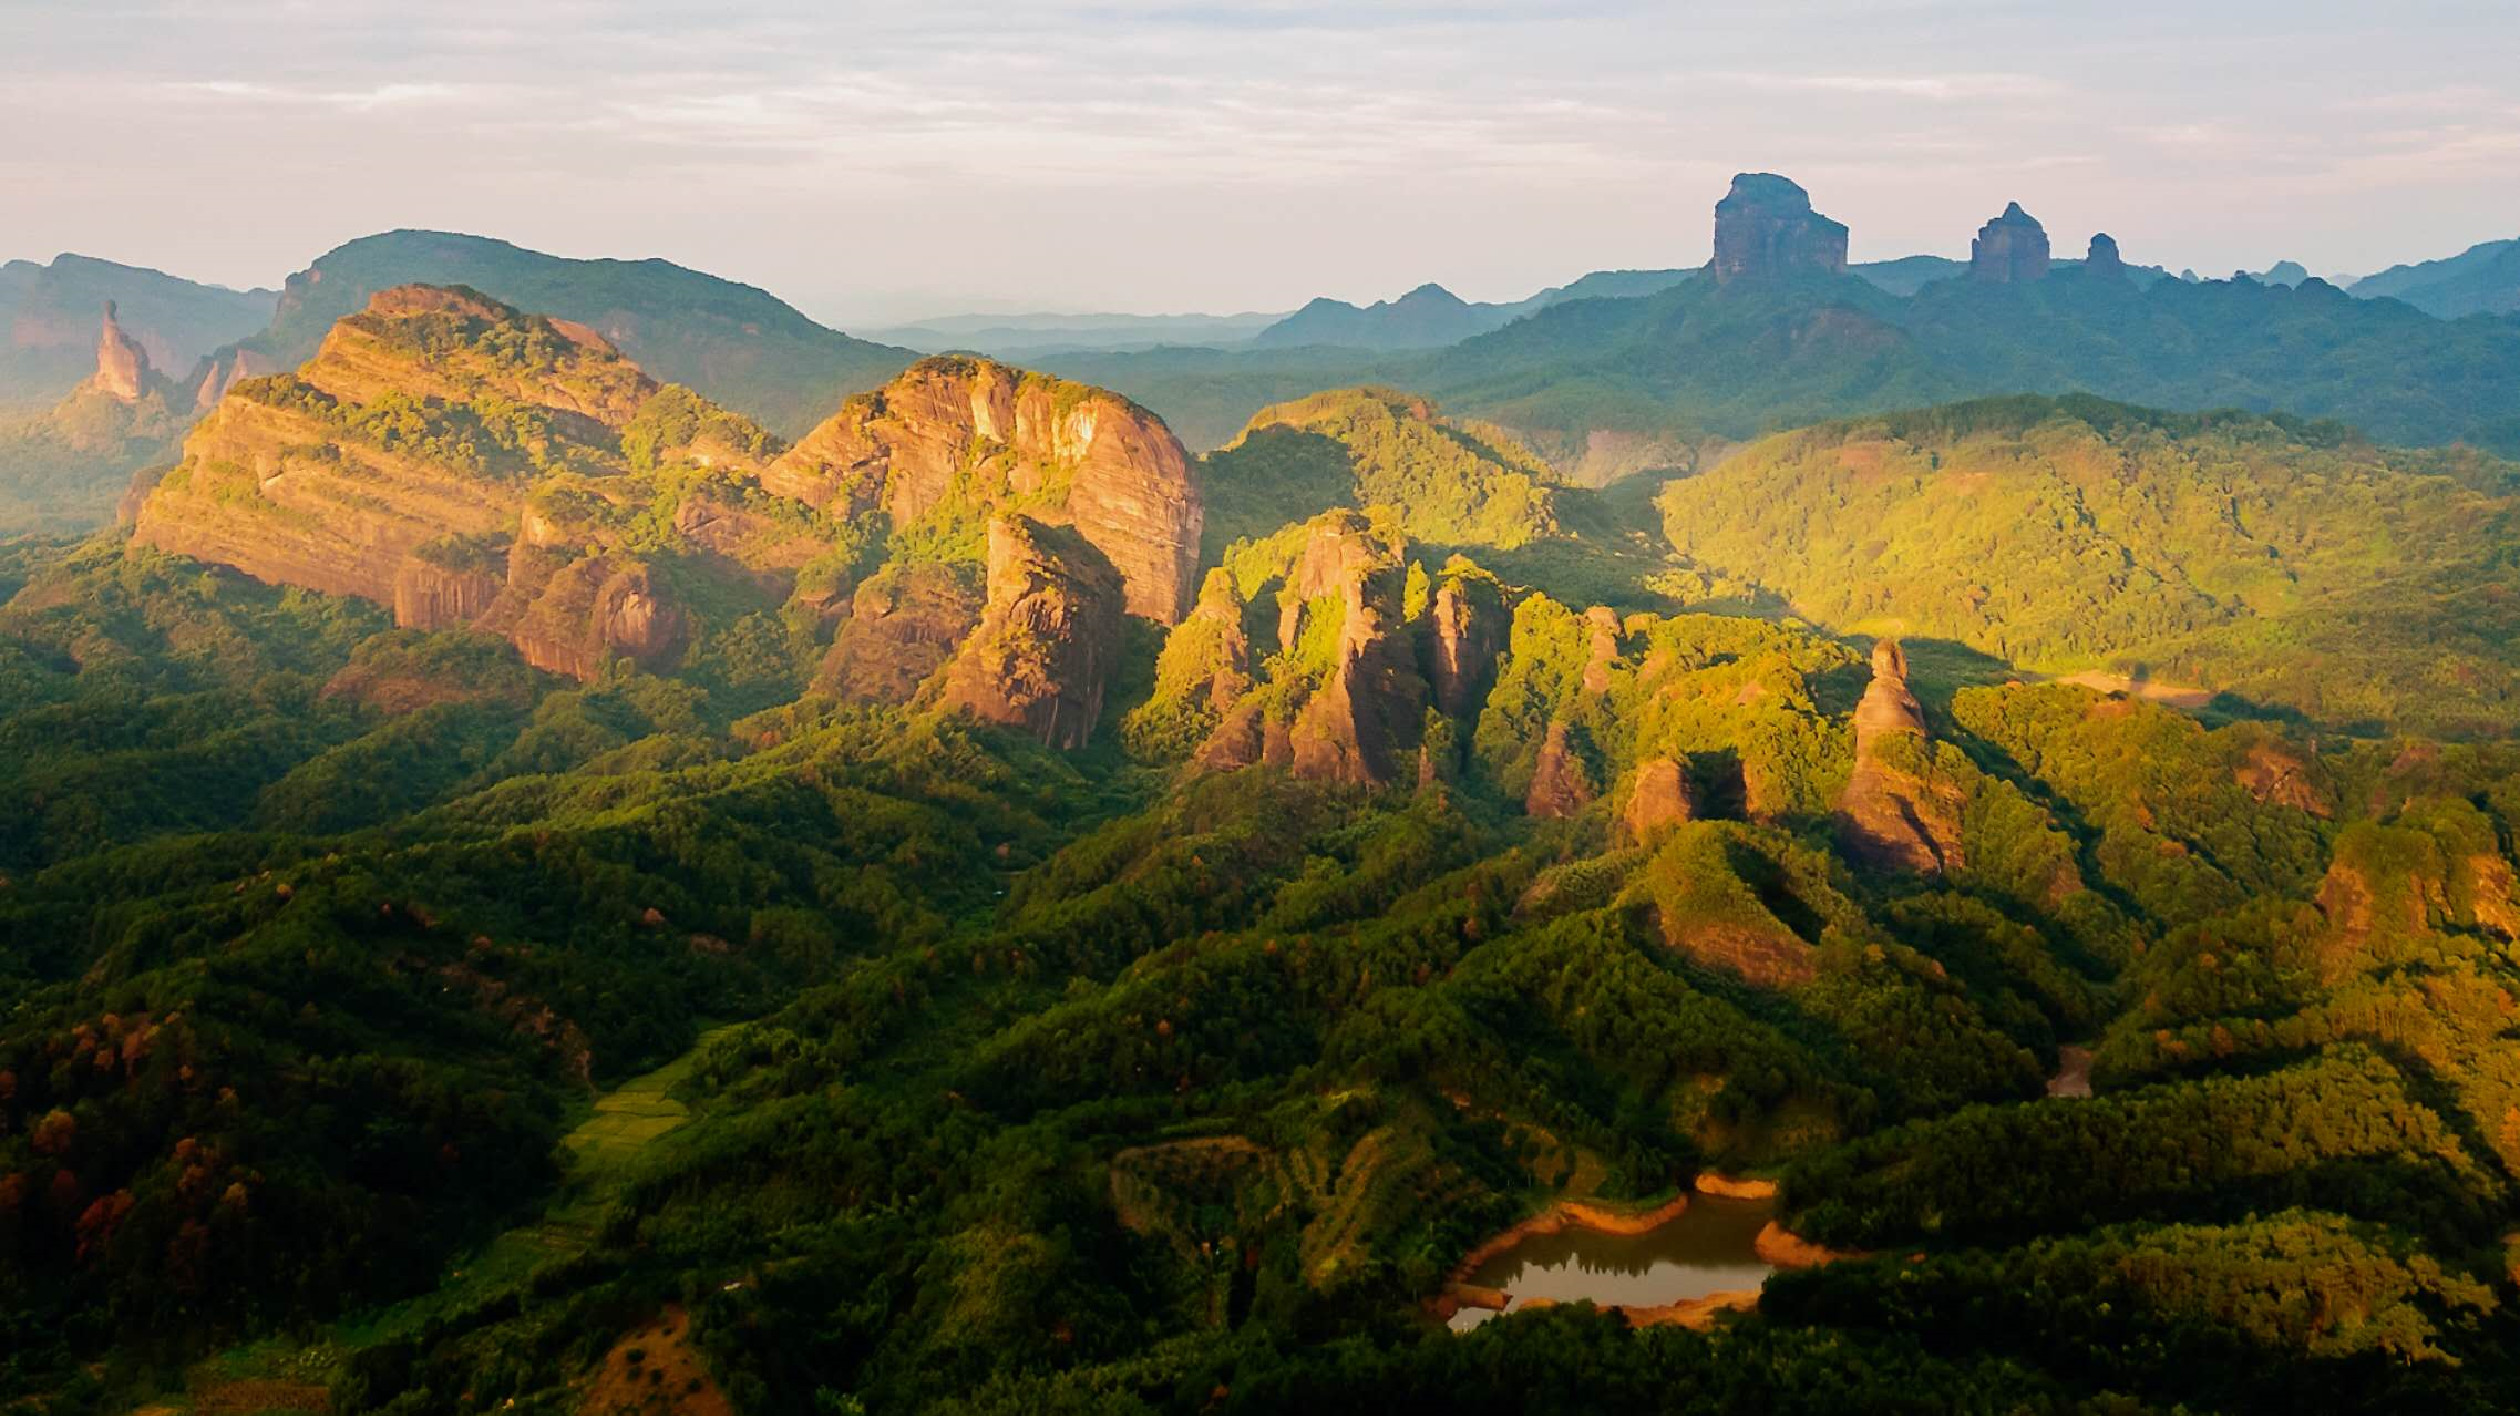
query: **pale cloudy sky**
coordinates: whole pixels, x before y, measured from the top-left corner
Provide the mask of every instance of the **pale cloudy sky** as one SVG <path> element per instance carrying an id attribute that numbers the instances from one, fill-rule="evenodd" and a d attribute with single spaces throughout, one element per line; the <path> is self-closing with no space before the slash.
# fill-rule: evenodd
<path id="1" fill-rule="evenodd" d="M 2321 272 L 2360 272 L 2520 233 L 2520 4 L 2513 1 L 1723 0 L 1719 3 L 1196 0 L 717 0 L 0 0 L 0 258 L 81 251 L 232 284 L 272 283 L 340 240 L 401 225 L 474 231 L 569 255 L 657 255 L 765 286 L 825 318 L 863 324 L 972 308 L 1164 311 L 1287 308 L 1316 293 L 1371 300 L 1432 278 L 1471 298 L 1511 299 L 1594 268 L 1692 265 L 1706 258 L 1710 207 L 1735 170 L 1782 170 L 1852 229 L 1856 258 L 1964 250 L 1976 224 L 2017 198 L 2072 252 L 2097 228 L 2117 234 L 2128 258 L 2217 274 L 2290 256 Z"/>

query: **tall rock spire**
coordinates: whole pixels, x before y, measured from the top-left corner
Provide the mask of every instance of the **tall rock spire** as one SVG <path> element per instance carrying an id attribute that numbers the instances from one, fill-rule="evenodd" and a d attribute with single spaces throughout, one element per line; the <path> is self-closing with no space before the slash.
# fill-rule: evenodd
<path id="1" fill-rule="evenodd" d="M 136 403 L 143 397 L 154 377 L 154 372 L 145 349 L 118 326 L 116 302 L 105 301 L 97 353 L 97 370 L 91 381 L 92 386 L 125 403 Z"/>

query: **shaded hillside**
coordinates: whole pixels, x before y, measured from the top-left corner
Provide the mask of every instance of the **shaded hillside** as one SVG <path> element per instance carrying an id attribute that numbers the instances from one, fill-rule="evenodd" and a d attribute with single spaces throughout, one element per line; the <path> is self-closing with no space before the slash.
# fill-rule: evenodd
<path id="1" fill-rule="evenodd" d="M 1556 530 L 1547 465 L 1496 430 L 1444 420 L 1427 401 L 1379 388 L 1328 392 L 1263 409 L 1234 443 L 1202 460 L 1200 479 L 1207 510 L 1206 533 L 1211 564 L 1232 541 L 1265 535 L 1328 506 L 1384 507 L 1412 540 L 1515 548 Z"/>
<path id="2" fill-rule="evenodd" d="M 2480 243 L 2457 256 L 2394 266 L 2351 284 L 2348 292 L 2360 298 L 2396 298 L 2445 320 L 2478 313 L 2509 314 L 2520 310 L 2520 238 Z"/>
<path id="3" fill-rule="evenodd" d="M 1660 505 L 1672 545 L 1706 572 L 1750 578 L 1814 621 L 1842 631 L 1950 638 L 2019 665 L 2060 672 L 2103 666 L 2282 706 L 2324 721 L 2502 734 L 2520 718 L 2520 570 L 2510 551 L 2520 520 L 2520 468 L 2472 453 L 2379 450 L 2336 427 L 2247 417 L 2166 415 L 2085 398 L 2017 398 L 1835 424 L 1771 438 L 1662 493 Z"/>
<path id="4" fill-rule="evenodd" d="M 95 331 L 99 313 L 109 301 L 117 307 L 122 325 L 159 368 L 179 376 L 211 350 L 264 328 L 272 316 L 279 295 L 269 290 L 240 291 L 196 283 L 157 271 L 66 253 L 46 265 L 17 259 L 0 264 L 0 413 L 46 409 L 64 397 L 94 368 Z"/>
<path id="5" fill-rule="evenodd" d="M 270 327 L 220 356 L 227 363 L 241 353 L 246 374 L 266 374 L 293 367 L 312 355 L 335 321 L 359 310 L 376 291 L 404 284 L 464 285 L 516 306 L 585 324 L 663 380 L 681 383 L 790 437 L 800 434 L 842 398 L 884 383 L 916 357 L 911 352 L 858 340 L 821 326 L 764 291 L 658 260 L 576 260 L 550 256 L 492 239 L 461 234 L 405 230 L 361 238 L 327 253 L 288 280 Z"/>

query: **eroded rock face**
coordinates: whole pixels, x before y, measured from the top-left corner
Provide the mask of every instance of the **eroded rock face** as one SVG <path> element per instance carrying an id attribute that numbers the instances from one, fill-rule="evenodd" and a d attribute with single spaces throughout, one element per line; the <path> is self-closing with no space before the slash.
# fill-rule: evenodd
<path id="1" fill-rule="evenodd" d="M 446 535 L 490 536 L 512 523 L 522 499 L 516 487 L 339 435 L 336 430 L 306 411 L 235 396 L 223 402 L 187 437 L 183 461 L 150 490 L 136 517 L 134 543 L 233 567 L 259 580 L 394 605 L 396 576 L 418 546 Z"/>
<path id="2" fill-rule="evenodd" d="M 2127 272 L 2117 241 L 2105 233 L 2094 234 L 2090 240 L 2083 268 L 2091 274 L 2111 278 L 2124 278 Z"/>
<path id="3" fill-rule="evenodd" d="M 1252 764 L 1281 765 L 1308 779 L 1381 786 L 1415 776 L 1429 693 L 1401 615 L 1404 574 L 1396 548 L 1383 544 L 1360 513 L 1341 511 L 1318 518 L 1280 590 L 1279 642 L 1286 656 L 1319 655 L 1319 661 L 1288 668 L 1285 677 L 1254 689 L 1225 716 L 1193 756 L 1199 767 L 1219 771 Z"/>
<path id="4" fill-rule="evenodd" d="M 511 555 L 506 589 L 477 624 L 510 640 L 529 665 L 580 679 L 594 679 L 616 655 L 653 669 L 669 664 L 682 650 L 689 630 L 685 612 L 664 590 L 643 561 L 611 553 L 564 559 L 563 554 L 520 544 Z"/>
<path id="5" fill-rule="evenodd" d="M 2044 278 L 2050 267 L 2050 243 L 2042 225 L 2016 202 L 2009 204 L 2003 213 L 1983 225 L 1972 241 L 1970 278 L 1991 283 L 2023 283 Z"/>
<path id="6" fill-rule="evenodd" d="M 1667 828 L 1696 819 L 1696 807 L 1688 779 L 1682 766 L 1675 758 L 1663 757 L 1646 760 L 1639 768 L 1620 818 L 1627 837 L 1634 842 L 1646 843 Z"/>
<path id="7" fill-rule="evenodd" d="M 1550 722 L 1525 799 L 1526 813 L 1541 819 L 1564 819 L 1578 814 L 1596 797 L 1589 771 L 1572 743 L 1569 725 L 1561 719 Z"/>
<path id="8" fill-rule="evenodd" d="M 1026 514 L 1047 524 L 1070 523 L 1112 563 L 1122 577 L 1128 613 L 1170 624 L 1182 617 L 1195 587 L 1202 517 L 1183 448 L 1159 419 L 1112 393 L 1016 370 L 986 359 L 942 358 L 921 361 L 882 390 L 853 399 L 763 472 L 764 488 L 847 516 L 881 507 L 898 528 L 914 526 L 955 498 L 996 506 L 1021 497 Z"/>
<path id="9" fill-rule="evenodd" d="M 224 360 L 208 360 L 193 393 L 193 409 L 196 414 L 205 414 L 218 404 L 230 389 L 243 380 L 274 372 L 247 351 L 238 350 Z"/>
<path id="10" fill-rule="evenodd" d="M 1907 683 L 1907 662 L 1898 643 L 1884 639 L 1873 646 L 1873 677 L 1855 712 L 1856 766 L 1840 802 L 1840 823 L 1850 852 L 1878 868 L 1930 873 L 1956 869 L 1962 864 L 1958 790 L 1927 780 L 1923 770 L 1930 762 L 1925 722 L 1921 707 Z"/>
<path id="11" fill-rule="evenodd" d="M 534 666 L 587 679 L 618 655 L 653 667 L 676 659 L 688 636 L 687 616 L 649 565 L 581 525 L 564 524 L 525 506 L 533 466 L 524 451 L 471 441 L 455 447 L 389 419 L 390 438 L 362 420 L 381 399 L 509 402 L 533 412 L 537 438 L 578 439 L 584 453 L 602 459 L 660 387 L 589 330 L 523 314 L 469 290 L 406 286 L 377 293 L 365 310 L 336 324 L 316 356 L 293 377 L 234 384 L 247 365 L 233 365 L 215 406 L 186 439 L 182 463 L 142 492 L 132 542 L 230 566 L 263 581 L 370 599 L 394 608 L 398 624 L 427 631 L 468 624 L 508 637 Z M 200 390 L 207 397 L 223 372 L 213 368 Z"/>
<path id="12" fill-rule="evenodd" d="M 986 609 L 944 673 L 941 705 L 1024 731 L 1048 746 L 1069 750 L 1085 745 L 1099 720 L 1108 676 L 1119 655 L 1124 598 L 1119 574 L 1093 544 L 1076 532 L 1017 517 L 999 517 L 989 527 Z"/>
<path id="13" fill-rule="evenodd" d="M 909 703 L 921 683 L 943 667 L 961 641 L 979 620 L 984 600 L 950 568 L 932 563 L 890 567 L 870 578 L 856 590 L 849 618 L 841 627 L 818 672 L 814 685 L 850 701 L 897 704 Z"/>
<path id="14" fill-rule="evenodd" d="M 1718 282 L 1806 273 L 1844 274 L 1847 266 L 1848 227 L 1813 211 L 1808 193 L 1792 180 L 1773 174 L 1739 174 L 1715 210 L 1714 254 L 1710 269 Z"/>
<path id="15" fill-rule="evenodd" d="M 486 614 L 504 587 L 504 576 L 484 569 L 446 567 L 419 555 L 408 557 L 396 571 L 392 595 L 392 606 L 397 627 L 434 631 L 469 624 Z"/>
<path id="16" fill-rule="evenodd" d="M 154 387 L 158 380 L 147 353 L 140 343 L 125 333 L 116 322 L 116 303 L 109 301 L 104 306 L 97 355 L 97 370 L 90 380 L 90 386 L 121 402 L 136 403 Z"/>
<path id="17" fill-rule="evenodd" d="M 1470 718 L 1484 702 L 1510 634 L 1510 616 L 1494 581 L 1447 575 L 1436 590 L 1431 603 L 1431 683 L 1436 709 L 1457 720 Z"/>

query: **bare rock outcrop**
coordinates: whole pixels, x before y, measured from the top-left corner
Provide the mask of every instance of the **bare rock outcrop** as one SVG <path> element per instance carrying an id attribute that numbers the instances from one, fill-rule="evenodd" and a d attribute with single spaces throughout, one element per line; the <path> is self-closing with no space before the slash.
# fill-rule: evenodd
<path id="1" fill-rule="evenodd" d="M 471 624 L 488 612 L 504 588 L 504 575 L 476 565 L 450 565 L 421 553 L 406 558 L 396 570 L 392 592 L 392 606 L 397 627 L 433 631 Z"/>
<path id="2" fill-rule="evenodd" d="M 1873 647 L 1873 676 L 1855 712 L 1856 766 L 1839 804 L 1840 823 L 1850 852 L 1875 867 L 1928 873 L 1957 869 L 1963 862 L 1958 801 L 1952 788 L 1925 778 L 1929 747 L 1922 709 L 1907 683 L 1907 661 L 1897 642 L 1883 639 Z"/>
<path id="3" fill-rule="evenodd" d="M 107 301 L 104 306 L 97 352 L 97 368 L 87 386 L 120 402 L 137 403 L 161 383 L 144 347 L 119 327 L 115 302 Z"/>
<path id="4" fill-rule="evenodd" d="M 1696 819 L 1696 806 L 1687 776 L 1680 762 L 1670 757 L 1657 757 L 1640 765 L 1619 819 L 1629 840 L 1644 844 L 1668 828 Z"/>
<path id="5" fill-rule="evenodd" d="M 950 567 L 925 562 L 887 567 L 859 586 L 852 600 L 850 615 L 840 628 L 816 675 L 815 686 L 854 702 L 901 704 L 911 701 L 921 683 L 942 668 L 979 619 L 984 599 Z"/>
<path id="6" fill-rule="evenodd" d="M 1815 212 L 1807 191 L 1789 179 L 1771 173 L 1738 174 L 1715 210 L 1714 251 L 1710 271 L 1718 282 L 1806 273 L 1844 274 L 1847 267 L 1848 227 Z"/>
<path id="7" fill-rule="evenodd" d="M 569 558 L 563 553 L 520 544 L 511 554 L 506 588 L 477 626 L 510 639 L 529 665 L 584 680 L 597 677 L 616 656 L 653 669 L 667 664 L 679 654 L 688 636 L 688 615 L 642 561 L 615 552 Z"/>
<path id="8" fill-rule="evenodd" d="M 1595 799 L 1596 793 L 1590 772 L 1571 739 L 1570 726 L 1563 720 L 1553 720 L 1548 726 L 1524 803 L 1527 814 L 1541 819 L 1564 819 L 1578 814 Z"/>
<path id="9" fill-rule="evenodd" d="M 2049 273 L 2051 245 L 2042 225 L 2014 201 L 1998 216 L 1985 223 L 1973 239 L 1969 274 L 1973 280 L 2002 284 L 2025 283 L 2042 279 Z"/>
<path id="10" fill-rule="evenodd" d="M 1489 578 L 1465 575 L 1445 575 L 1435 592 L 1430 605 L 1430 681 L 1436 708 L 1450 718 L 1466 719 L 1475 714 L 1483 703 L 1510 634 L 1510 617 L 1497 584 Z"/>
<path id="11" fill-rule="evenodd" d="M 1182 446 L 1160 419 L 1113 393 L 1021 371 L 985 359 L 937 358 L 921 361 L 881 390 L 854 398 L 761 473 L 764 488 L 846 516 L 881 507 L 898 528 L 914 527 L 952 499 L 994 506 L 1020 501 L 1025 514 L 1045 523 L 1071 523 L 1122 575 L 1128 613 L 1170 624 L 1182 617 L 1195 586 L 1203 514 Z"/>
<path id="12" fill-rule="evenodd" d="M 2126 279 L 2127 270 L 2117 242 L 2105 232 L 2091 236 L 2082 269 L 2091 275 L 2113 279 Z"/>
<path id="13" fill-rule="evenodd" d="M 1017 517 L 998 517 L 989 526 L 986 609 L 944 673 L 941 705 L 1022 730 L 1052 748 L 1074 749 L 1087 743 L 1100 717 L 1108 676 L 1120 653 L 1124 596 L 1119 573 L 1096 547 L 1078 533 Z"/>
<path id="14" fill-rule="evenodd" d="M 1401 614 L 1404 574 L 1397 549 L 1383 541 L 1360 513 L 1339 510 L 1317 518 L 1279 593 L 1280 677 L 1254 688 L 1224 716 L 1193 756 L 1196 765 L 1218 771 L 1254 764 L 1283 765 L 1304 778 L 1383 787 L 1415 774 L 1430 694 Z"/>

